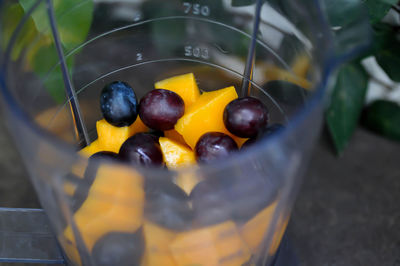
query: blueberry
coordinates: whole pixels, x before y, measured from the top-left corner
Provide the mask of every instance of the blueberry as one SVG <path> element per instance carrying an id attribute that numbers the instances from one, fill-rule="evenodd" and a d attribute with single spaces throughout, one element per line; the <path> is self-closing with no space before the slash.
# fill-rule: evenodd
<path id="1" fill-rule="evenodd" d="M 100 105 L 101 111 L 103 115 L 107 122 L 113 125 L 118 127 L 129 126 L 136 120 L 137 116 L 137 109 L 138 104 L 136 96 L 131 86 L 124 82 L 119 81 L 115 81 L 107 85 L 103 88 L 101 92 Z"/>
<path id="2" fill-rule="evenodd" d="M 153 180 L 151 181 L 147 180 L 145 187 L 146 202 L 144 211 L 146 219 L 147 219 L 157 224 L 172 230 L 176 230 L 181 231 L 186 229 L 191 225 L 192 217 L 192 211 L 189 206 L 189 198 L 185 192 L 178 186 L 168 180 Z"/>
<path id="3" fill-rule="evenodd" d="M 269 112 L 265 105 L 259 100 L 255 98 L 251 97 L 245 97 L 243 98 L 235 99 L 226 106 L 224 111 L 223 118 L 225 126 L 228 130 L 230 132 L 238 137 L 247 138 L 255 137 L 261 129 L 267 125 L 268 121 Z"/>
<path id="4" fill-rule="evenodd" d="M 136 232 L 132 233 L 118 232 L 110 232 L 103 236 L 97 241 L 93 247 L 92 252 L 92 256 L 94 265 L 103 266 L 113 266 L 117 265 L 120 266 L 137 265 L 141 265 L 142 260 L 145 248 L 145 243 L 143 231 L 140 227 Z"/>
<path id="5" fill-rule="evenodd" d="M 195 149 L 195 153 L 197 161 L 201 163 L 207 163 L 213 160 L 223 158 L 227 156 L 238 149 L 236 142 L 229 136 L 223 133 L 217 132 L 210 132 L 202 135 L 196 144 Z"/>
<path id="6" fill-rule="evenodd" d="M 149 92 L 140 100 L 139 109 L 139 115 L 144 124 L 150 128 L 156 130 L 163 131 L 173 129 L 175 125 L 179 118 L 183 116 L 184 112 L 184 101 L 179 95 L 174 92 L 168 90 L 160 89 L 156 89 Z"/>
<path id="7" fill-rule="evenodd" d="M 138 133 L 126 140 L 122 145 L 120 149 L 119 154 L 120 158 L 124 161 L 145 166 L 163 166 L 163 157 L 158 139 L 158 137 L 154 135 L 146 133 Z"/>

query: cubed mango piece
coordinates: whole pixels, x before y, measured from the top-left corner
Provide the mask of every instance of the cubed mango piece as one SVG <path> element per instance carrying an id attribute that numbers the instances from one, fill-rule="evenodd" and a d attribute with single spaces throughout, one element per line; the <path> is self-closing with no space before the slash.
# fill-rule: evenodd
<path id="1" fill-rule="evenodd" d="M 248 249 L 241 239 L 234 222 L 230 221 L 227 221 L 220 224 L 214 225 L 207 227 L 186 232 L 179 233 L 170 245 L 170 249 L 175 260 L 179 266 L 196 265 L 219 266 L 234 266 L 241 265 L 250 259 L 250 253 Z"/>
<path id="2" fill-rule="evenodd" d="M 189 171 L 190 172 L 180 172 L 178 176 L 176 177 L 175 181 L 176 185 L 177 185 L 189 195 L 194 187 L 202 180 L 200 177 L 193 172 Z"/>
<path id="3" fill-rule="evenodd" d="M 272 220 L 276 205 L 276 202 L 274 202 L 268 206 L 261 211 L 255 216 L 243 225 L 239 230 L 241 236 L 244 241 L 253 253 L 256 253 L 258 248 L 262 242 L 266 235 L 270 226 L 271 220 Z"/>
<path id="4" fill-rule="evenodd" d="M 223 120 L 223 113 L 227 104 L 238 97 L 235 88 L 233 86 L 222 89 L 203 93 L 195 103 L 185 110 L 185 114 L 180 118 L 175 126 L 175 130 L 182 135 L 186 143 L 187 143 L 193 150 L 199 138 L 204 134 L 208 132 L 221 132 L 229 135 L 240 145 L 244 140 L 234 136 L 226 129 Z"/>
<path id="5" fill-rule="evenodd" d="M 63 235 L 58 236 L 58 240 L 63 250 L 67 256 L 69 260 L 73 262 L 75 264 L 73 265 L 77 265 L 81 266 L 82 264 L 81 259 L 79 253 L 75 244 L 65 239 Z"/>
<path id="6" fill-rule="evenodd" d="M 198 87 L 193 73 L 190 73 L 181 75 L 162 80 L 155 83 L 155 89 L 164 89 L 172 91 L 178 94 L 183 100 L 185 104 L 185 108 L 187 108 L 191 105 L 198 99 L 200 95 L 200 91 Z"/>
<path id="7" fill-rule="evenodd" d="M 176 232 L 163 228 L 157 225 L 147 221 L 145 221 L 143 225 L 143 230 L 145 239 L 146 247 L 144 258 L 144 266 L 155 266 L 159 265 L 166 266 L 176 266 L 176 264 L 169 249 L 169 245 L 176 235 Z"/>
<path id="8" fill-rule="evenodd" d="M 89 145 L 79 151 L 80 154 L 84 156 L 89 157 L 94 154 L 101 151 L 104 151 L 104 149 L 100 144 L 98 140 L 95 140 Z"/>
<path id="9" fill-rule="evenodd" d="M 84 242 L 89 251 L 91 251 L 96 241 L 104 235 L 113 231 L 133 233 L 142 225 L 143 215 L 144 200 L 143 179 L 140 174 L 128 167 L 120 165 L 101 165 L 98 170 L 96 177 L 90 189 L 86 200 L 74 215 L 74 220 Z M 64 231 L 64 238 L 74 244 L 75 244 L 74 234 L 70 225 Z"/>
<path id="10" fill-rule="evenodd" d="M 164 131 L 164 136 L 168 138 L 181 144 L 187 145 L 184 139 L 181 134 L 178 133 L 175 129 L 171 129 L 171 130 Z"/>
<path id="11" fill-rule="evenodd" d="M 285 218 L 281 217 L 280 218 L 278 221 L 278 230 L 275 231 L 273 237 L 270 247 L 268 252 L 270 256 L 274 255 L 278 249 L 279 247 L 289 221 L 289 217 Z"/>
<path id="12" fill-rule="evenodd" d="M 190 165 L 195 164 L 195 159 L 194 152 L 188 147 L 165 137 L 160 137 L 159 140 L 165 163 L 169 169 Z"/>
<path id="13" fill-rule="evenodd" d="M 110 124 L 104 119 L 97 121 L 96 125 L 98 137 L 99 145 L 104 148 L 104 150 L 113 152 L 118 153 L 121 146 L 127 139 L 137 133 L 147 131 L 148 129 L 142 122 L 138 116 L 136 121 L 129 126 L 121 127 L 117 127 Z"/>

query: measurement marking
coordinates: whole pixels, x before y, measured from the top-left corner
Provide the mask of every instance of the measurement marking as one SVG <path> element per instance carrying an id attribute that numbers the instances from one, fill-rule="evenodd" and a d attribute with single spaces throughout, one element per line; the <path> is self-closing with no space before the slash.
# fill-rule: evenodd
<path id="1" fill-rule="evenodd" d="M 206 17 L 210 15 L 210 10 L 209 6 L 205 5 L 201 5 L 197 3 L 193 4 L 188 2 L 183 2 L 184 12 L 185 14 L 189 14 L 205 16 Z"/>
<path id="2" fill-rule="evenodd" d="M 251 35 L 230 25 L 225 24 L 217 21 L 212 20 L 208 18 L 197 17 L 179 16 L 170 16 L 168 17 L 164 17 L 155 19 L 151 19 L 123 26 L 119 28 L 114 29 L 99 35 L 95 37 L 80 45 L 72 50 L 67 54 L 66 53 L 66 58 L 71 55 L 75 53 L 81 49 L 85 46 L 95 41 L 96 40 L 111 34 L 114 33 L 137 26 L 156 21 L 162 21 L 172 19 L 188 19 L 206 22 L 224 27 L 231 30 L 239 33 L 247 37 L 251 38 Z M 266 44 L 257 39 L 257 43 L 271 53 L 277 60 L 282 66 L 282 67 L 291 72 L 291 69 L 287 63 L 270 47 Z M 265 22 L 266 25 L 271 25 L 269 22 Z M 281 33 L 285 34 L 285 32 L 279 29 Z M 56 64 L 54 68 L 58 66 L 60 64 Z"/>
<path id="3" fill-rule="evenodd" d="M 198 46 L 194 46 L 188 45 L 184 47 L 184 55 L 188 57 L 193 57 L 198 58 L 209 59 L 209 53 L 208 48 L 202 48 Z"/>

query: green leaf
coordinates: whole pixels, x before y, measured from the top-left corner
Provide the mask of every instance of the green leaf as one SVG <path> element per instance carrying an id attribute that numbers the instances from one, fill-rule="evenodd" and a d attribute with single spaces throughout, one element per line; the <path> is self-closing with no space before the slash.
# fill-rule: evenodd
<path id="1" fill-rule="evenodd" d="M 251 5 L 255 3 L 257 1 L 255 0 L 232 0 L 231 5 L 236 7 L 243 6 Z"/>
<path id="2" fill-rule="evenodd" d="M 391 8 L 392 4 L 390 3 L 393 1 L 385 0 L 387 1 L 377 0 L 363 0 L 367 8 L 371 23 L 377 23 L 381 21 L 385 16 Z"/>
<path id="3" fill-rule="evenodd" d="M 394 140 L 400 141 L 400 105 L 394 102 L 386 100 L 377 100 L 370 104 L 364 111 L 362 118 L 362 124 L 371 130 L 377 133 Z"/>
<path id="4" fill-rule="evenodd" d="M 93 0 L 70 0 L 66 1 L 53 1 L 55 17 L 60 36 L 61 41 L 64 47 L 69 50 L 82 43 L 87 37 L 93 16 L 94 5 Z M 49 36 L 52 34 L 51 32 L 45 0 L 34 10 L 32 17 L 38 31 L 43 34 Z M 25 11 L 29 10 L 34 3 L 32 0 L 19 0 L 21 5 Z"/>
<path id="5" fill-rule="evenodd" d="M 360 7 L 360 0 L 323 0 L 324 6 L 325 11 L 328 17 L 329 22 L 331 26 L 336 26 L 345 27 L 349 25 L 353 22 L 355 17 L 359 17 L 363 11 Z"/>
<path id="6" fill-rule="evenodd" d="M 333 91 L 330 105 L 326 112 L 325 116 L 329 131 L 336 149 L 339 154 L 342 152 L 347 145 L 358 123 L 363 106 L 368 82 L 368 76 L 364 69 L 361 65 L 353 63 L 345 65 L 339 69 L 336 83 Z"/>
<path id="7" fill-rule="evenodd" d="M 65 102 L 65 94 L 63 77 L 59 63 L 59 59 L 54 44 L 54 40 L 51 30 L 46 2 L 42 1 L 32 14 L 30 19 L 31 27 L 30 32 L 32 32 L 36 40 L 33 46 L 27 49 L 26 58 L 28 66 L 42 79 L 45 87 L 54 100 L 59 103 Z M 93 17 L 94 5 L 93 0 L 72 0 L 64 1 L 59 0 L 53 1 L 56 23 L 64 53 L 69 51 L 81 44 L 85 41 L 89 32 Z M 20 17 L 31 8 L 35 1 L 27 0 L 19 0 Z M 73 69 L 73 56 L 67 59 L 68 72 L 72 75 Z M 17 41 L 16 46 L 26 48 L 28 42 Z M 16 57 L 21 53 L 22 49 L 18 49 Z"/>
<path id="8" fill-rule="evenodd" d="M 382 0 L 382 2 L 384 2 L 388 4 L 393 5 L 397 4 L 399 1 L 397 0 Z"/>
<path id="9" fill-rule="evenodd" d="M 55 9 L 58 28 L 60 35 L 61 41 L 64 47 L 68 50 L 76 47 L 84 42 L 88 35 L 91 24 L 93 18 L 93 14 L 94 6 L 93 0 L 88 0 L 84 1 L 80 0 L 69 0 L 67 1 L 55 1 Z"/>
<path id="10" fill-rule="evenodd" d="M 64 87 L 64 81 L 60 65 L 59 60 L 55 46 L 52 44 L 47 46 L 41 46 L 34 55 L 32 59 L 32 67 L 37 75 L 41 78 L 47 90 L 54 100 L 58 103 L 64 102 L 66 97 Z M 70 57 L 66 59 L 67 66 L 70 73 L 68 74 L 72 75 L 72 68 L 74 60 L 74 56 L 70 56 Z"/>
<path id="11" fill-rule="evenodd" d="M 326 14 L 328 23 L 336 29 L 332 32 L 334 36 L 332 39 L 334 51 L 337 57 L 350 53 L 350 55 L 354 55 L 353 51 L 368 44 L 371 39 L 371 27 L 364 6 L 360 0 L 322 0 L 322 5 L 323 13 Z"/>
<path id="12" fill-rule="evenodd" d="M 388 45 L 388 43 L 392 41 L 394 34 L 396 34 L 393 27 L 392 26 L 385 23 L 380 22 L 373 25 L 372 26 L 372 43 L 369 47 L 368 49 L 364 50 L 360 56 L 358 57 L 360 61 L 365 58 L 372 56 L 374 56 L 381 50 Z"/>
<path id="13" fill-rule="evenodd" d="M 389 36 L 390 40 L 386 42 L 386 46 L 381 49 L 377 52 L 375 56 L 378 63 L 391 79 L 397 82 L 400 82 L 400 41 L 397 40 L 395 34 L 391 34 L 393 35 Z"/>
<path id="14" fill-rule="evenodd" d="M 42 1 L 35 10 L 32 14 L 31 16 L 33 20 L 37 30 L 42 33 L 49 31 L 49 25 L 47 12 L 46 5 L 45 1 Z M 26 12 L 34 5 L 36 1 L 26 0 L 19 0 L 20 5 L 21 5 L 25 12 Z"/>
<path id="15" fill-rule="evenodd" d="M 18 3 L 15 3 L 10 5 L 3 7 L 1 17 L 1 30 L 2 32 L 1 45 L 4 49 L 7 47 L 13 33 L 24 14 L 24 10 L 22 8 Z M 34 39 L 37 34 L 35 26 L 32 19 L 28 19 L 27 23 L 23 26 L 21 31 L 17 38 L 15 43 L 11 51 L 11 59 L 16 60 L 24 48 L 30 44 Z"/>

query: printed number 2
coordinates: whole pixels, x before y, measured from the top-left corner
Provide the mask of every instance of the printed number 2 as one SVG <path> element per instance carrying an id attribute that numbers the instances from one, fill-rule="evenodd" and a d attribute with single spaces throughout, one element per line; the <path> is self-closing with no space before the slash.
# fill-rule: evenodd
<path id="1" fill-rule="evenodd" d="M 137 53 L 136 56 L 136 61 L 142 61 L 143 60 L 143 56 L 142 53 Z"/>
<path id="2" fill-rule="evenodd" d="M 209 6 L 197 4 L 198 3 L 192 4 L 193 3 L 184 2 L 183 5 L 185 14 L 191 14 L 196 15 L 209 16 L 210 14 L 210 10 Z"/>

